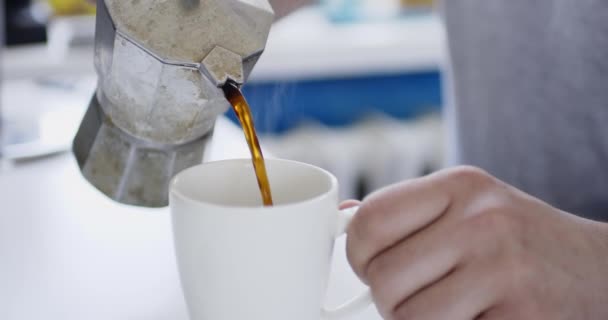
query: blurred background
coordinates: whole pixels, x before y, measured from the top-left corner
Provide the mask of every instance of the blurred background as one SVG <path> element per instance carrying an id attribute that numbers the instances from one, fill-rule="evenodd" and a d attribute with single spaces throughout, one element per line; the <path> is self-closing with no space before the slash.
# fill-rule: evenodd
<path id="1" fill-rule="evenodd" d="M 278 22 L 272 30 L 267 48 L 244 91 L 251 104 L 258 129 L 267 152 L 277 157 L 309 162 L 332 171 L 342 181 L 344 198 L 359 198 L 379 187 L 434 170 L 442 163 L 442 133 L 439 113 L 442 103 L 439 70 L 445 55 L 443 30 L 430 0 L 324 0 L 316 6 L 303 9 Z M 6 0 L 6 47 L 2 55 L 2 158 L 10 160 L 30 159 L 59 152 L 67 152 L 94 89 L 96 78 L 93 65 L 94 21 L 95 6 L 86 0 Z M 235 121 L 230 111 L 226 116 Z"/>
<path id="2" fill-rule="evenodd" d="M 96 77 L 93 63 L 95 6 L 87 0 L 4 0 L 2 4 L 3 14 L 0 18 L 5 44 L 1 50 L 0 157 L 0 233 L 0 319 L 182 319 L 184 311 L 173 259 L 167 216 L 150 214 L 164 211 L 125 207 L 109 201 L 84 181 L 70 152 L 71 143 L 95 89 Z M 443 128 L 440 115 L 443 103 L 440 70 L 446 58 L 444 30 L 431 0 L 323 0 L 316 5 L 304 8 L 277 22 L 271 32 L 267 48 L 243 90 L 251 105 L 265 152 L 270 156 L 297 160 L 320 166 L 334 173 L 341 180 L 341 198 L 360 198 L 382 186 L 437 170 L 444 162 Z M 243 137 L 229 111 L 218 123 L 214 140 L 215 152 L 226 155 L 247 155 Z M 337 293 L 329 300 L 338 303 L 359 288 L 352 275 L 341 276 L 347 268 L 344 257 L 339 257 Z M 363 319 L 377 319 L 371 310 Z"/>

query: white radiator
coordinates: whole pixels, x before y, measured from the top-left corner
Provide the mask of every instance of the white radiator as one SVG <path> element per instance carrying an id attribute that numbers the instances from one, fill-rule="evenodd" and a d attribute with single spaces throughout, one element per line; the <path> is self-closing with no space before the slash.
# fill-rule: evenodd
<path id="1" fill-rule="evenodd" d="M 323 168 L 333 173 L 341 183 L 341 199 L 359 198 L 369 192 L 400 181 L 417 177 L 440 168 L 443 162 L 443 133 L 440 115 L 433 115 L 409 121 L 398 121 L 388 117 L 374 116 L 348 128 L 329 128 L 316 123 L 307 123 L 282 136 L 267 136 L 262 138 L 265 148 L 276 157 L 309 163 Z"/>

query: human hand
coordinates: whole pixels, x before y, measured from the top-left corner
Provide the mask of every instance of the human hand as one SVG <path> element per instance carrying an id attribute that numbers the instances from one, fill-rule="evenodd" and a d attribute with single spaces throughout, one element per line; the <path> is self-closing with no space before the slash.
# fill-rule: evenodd
<path id="1" fill-rule="evenodd" d="M 492 177 L 479 169 L 462 167 L 440 172 L 423 178 L 402 183 L 377 192 L 365 200 L 349 228 L 347 244 L 348 258 L 358 276 L 370 287 L 379 312 L 386 319 L 470 320 L 475 319 L 608 319 L 608 227 L 604 224 L 583 219 L 558 210 Z"/>

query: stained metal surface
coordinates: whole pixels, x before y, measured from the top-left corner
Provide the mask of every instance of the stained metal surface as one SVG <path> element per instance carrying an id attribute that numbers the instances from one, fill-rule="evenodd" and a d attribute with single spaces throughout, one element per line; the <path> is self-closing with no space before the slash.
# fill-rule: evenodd
<path id="1" fill-rule="evenodd" d="M 272 9 L 266 0 L 185 0 L 165 1 L 143 0 L 98 0 L 95 59 L 98 76 L 98 88 L 74 142 L 73 149 L 83 174 L 95 187 L 116 201 L 137 206 L 160 207 L 167 205 L 167 190 L 170 179 L 178 172 L 201 162 L 207 142 L 212 134 L 216 118 L 230 107 L 220 88 L 228 79 L 243 84 L 264 49 L 273 17 Z"/>

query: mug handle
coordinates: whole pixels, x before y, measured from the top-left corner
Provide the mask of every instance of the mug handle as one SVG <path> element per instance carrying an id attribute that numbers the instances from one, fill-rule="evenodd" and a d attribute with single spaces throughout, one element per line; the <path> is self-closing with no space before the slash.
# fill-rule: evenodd
<path id="1" fill-rule="evenodd" d="M 370 289 L 366 289 L 365 292 L 342 305 L 334 309 L 322 308 L 322 319 L 340 319 L 357 313 L 363 310 L 373 302 Z M 339 211 L 338 225 L 336 232 L 336 237 L 339 237 L 345 234 L 349 225 L 359 208 L 360 207 L 354 207 Z"/>

